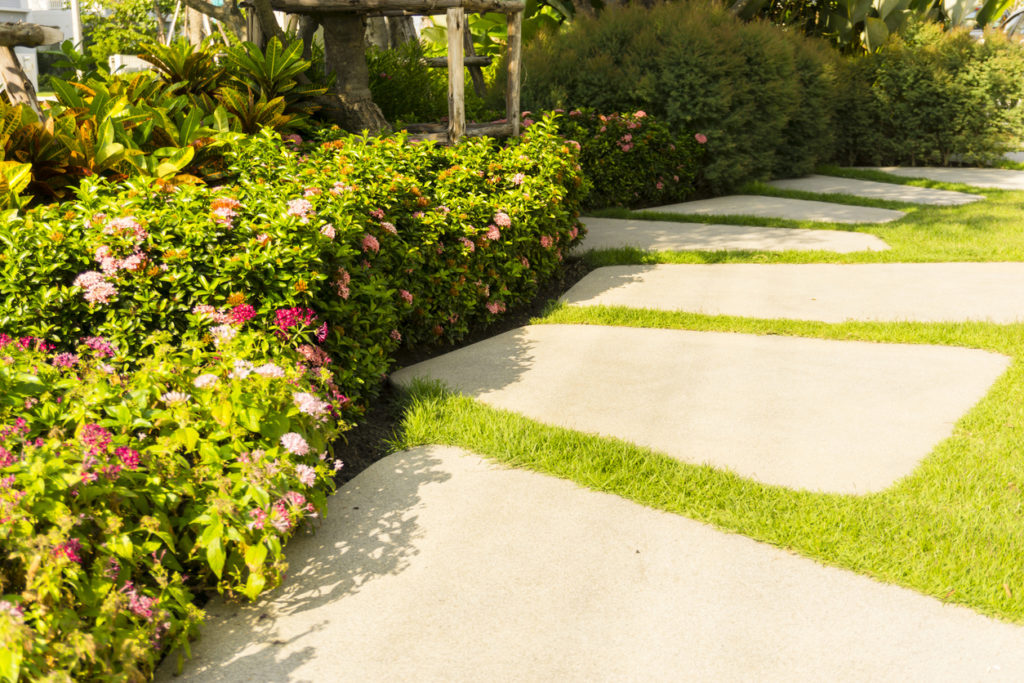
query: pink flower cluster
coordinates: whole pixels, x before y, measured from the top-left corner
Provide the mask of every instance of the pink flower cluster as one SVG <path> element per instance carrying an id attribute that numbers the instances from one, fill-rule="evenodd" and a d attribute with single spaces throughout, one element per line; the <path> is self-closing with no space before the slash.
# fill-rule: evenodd
<path id="1" fill-rule="evenodd" d="M 133 582 L 129 581 L 122 587 L 122 591 L 128 598 L 129 602 L 128 606 L 130 611 L 134 614 L 147 620 L 151 621 L 153 617 L 157 599 L 152 597 L 146 596 L 139 593 Z"/>
<path id="2" fill-rule="evenodd" d="M 81 564 L 82 560 L 81 555 L 82 547 L 81 543 L 78 539 L 72 538 L 56 546 L 53 552 L 55 557 L 62 558 Z"/>
<path id="3" fill-rule="evenodd" d="M 331 224 L 326 224 L 320 228 L 320 233 L 328 238 L 328 239 L 333 240 L 336 235 L 335 227 Z"/>
<path id="4" fill-rule="evenodd" d="M 487 310 L 492 314 L 496 315 L 502 313 L 506 311 L 506 304 L 501 301 L 493 301 L 487 303 L 486 306 Z"/>
<path id="5" fill-rule="evenodd" d="M 313 206 L 308 200 L 303 198 L 291 200 L 288 203 L 287 215 L 299 218 L 300 222 L 304 224 L 309 222 L 311 216 L 315 214 Z"/>
<path id="6" fill-rule="evenodd" d="M 331 360 L 330 356 L 320 348 L 309 344 L 299 345 L 297 350 L 299 354 L 303 356 L 308 362 L 317 367 L 322 367 L 330 364 Z"/>
<path id="7" fill-rule="evenodd" d="M 111 298 L 117 295 L 117 289 L 108 281 L 103 273 L 92 271 L 87 271 L 77 276 L 72 284 L 85 290 L 85 299 L 90 303 L 96 303 L 105 304 L 109 302 Z"/>
<path id="8" fill-rule="evenodd" d="M 500 227 L 506 228 L 511 226 L 511 220 L 508 214 L 504 212 L 497 212 L 493 218 L 493 223 Z"/>
<path id="9" fill-rule="evenodd" d="M 708 140 L 707 136 L 701 133 L 695 133 L 694 137 L 698 144 L 705 144 Z"/>
<path id="10" fill-rule="evenodd" d="M 522 185 L 526 178 L 526 176 L 522 173 L 516 173 L 512 179 L 512 183 L 517 186 Z"/>
<path id="11" fill-rule="evenodd" d="M 399 292 L 400 297 L 408 304 L 412 304 L 414 298 L 411 293 L 404 289 L 400 289 Z"/>
<path id="12" fill-rule="evenodd" d="M 344 268 L 340 268 L 337 274 L 337 278 L 334 282 L 334 285 L 340 298 L 344 299 L 348 299 L 351 293 L 349 286 L 351 278 L 350 274 Z"/>
<path id="13" fill-rule="evenodd" d="M 551 236 L 546 235 L 542 235 L 540 238 L 540 243 L 543 248 L 550 248 L 554 245 L 554 241 Z"/>
<path id="14" fill-rule="evenodd" d="M 460 237 L 459 240 L 462 245 L 471 253 L 475 252 L 475 246 L 474 242 L 465 237 Z"/>
<path id="15" fill-rule="evenodd" d="M 70 353 L 61 353 L 54 356 L 51 363 L 56 367 L 67 368 L 69 369 L 74 367 L 78 363 L 79 358 L 76 354 Z"/>
<path id="16" fill-rule="evenodd" d="M 103 273 L 108 276 L 112 276 L 122 269 L 132 272 L 136 272 L 142 269 L 146 261 L 146 256 L 137 246 L 132 254 L 123 259 L 116 258 L 109 247 L 105 245 L 101 245 L 96 251 L 94 255 L 95 260 L 100 263 L 100 267 Z"/>
<path id="17" fill-rule="evenodd" d="M 295 467 L 296 477 L 301 484 L 308 487 L 314 485 L 315 481 L 315 469 L 308 465 L 300 464 Z"/>
<path id="18" fill-rule="evenodd" d="M 309 454 L 309 447 L 306 441 L 300 434 L 294 432 L 290 432 L 285 434 L 281 437 L 280 442 L 283 448 L 290 453 L 301 456 Z"/>
<path id="19" fill-rule="evenodd" d="M 115 349 L 105 338 L 98 336 L 84 338 L 82 341 L 84 345 L 93 350 L 96 356 L 101 358 L 112 357 L 115 353 Z"/>
<path id="20" fill-rule="evenodd" d="M 287 337 L 290 331 L 297 327 L 314 327 L 319 319 L 312 309 L 297 307 L 286 309 L 278 309 L 275 313 L 279 337 Z M 326 322 L 317 327 L 316 338 L 318 342 L 322 343 L 327 339 L 328 328 Z"/>
<path id="21" fill-rule="evenodd" d="M 361 245 L 363 252 L 371 251 L 375 253 L 379 252 L 380 246 L 379 241 L 373 236 L 369 234 L 364 234 Z"/>
<path id="22" fill-rule="evenodd" d="M 335 182 L 329 192 L 333 195 L 337 196 L 345 192 L 352 191 L 356 189 L 355 187 L 344 183 L 339 181 L 340 182 Z"/>
<path id="23" fill-rule="evenodd" d="M 314 395 L 306 392 L 297 392 L 293 394 L 293 399 L 296 405 L 302 413 L 319 418 L 323 417 L 328 414 L 331 408 L 330 404 L 321 400 Z"/>
<path id="24" fill-rule="evenodd" d="M 389 222 L 385 221 L 381 223 L 381 228 L 387 232 L 393 235 L 397 235 L 398 233 L 396 226 Z"/>
<path id="25" fill-rule="evenodd" d="M 103 228 L 103 233 L 109 236 L 125 237 L 129 237 L 136 243 L 140 243 L 148 237 L 148 233 L 140 222 L 131 216 L 113 219 Z"/>
<path id="26" fill-rule="evenodd" d="M 488 232 L 486 233 L 487 239 L 492 241 L 496 241 L 500 239 L 501 235 L 500 231 L 497 226 L 492 224 L 488 226 Z"/>
<path id="27" fill-rule="evenodd" d="M 229 229 L 233 228 L 233 219 L 238 215 L 236 210 L 242 206 L 238 200 L 230 197 L 218 197 L 211 202 L 211 218 L 217 223 Z"/>

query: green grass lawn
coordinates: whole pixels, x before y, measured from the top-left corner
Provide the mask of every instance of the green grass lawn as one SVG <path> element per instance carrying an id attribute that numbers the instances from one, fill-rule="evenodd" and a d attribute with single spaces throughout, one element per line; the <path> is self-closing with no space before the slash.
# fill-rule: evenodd
<path id="1" fill-rule="evenodd" d="M 953 435 L 938 445 L 913 474 L 884 492 L 863 496 L 811 493 L 758 483 L 708 466 L 688 465 L 651 450 L 620 441 L 544 425 L 429 386 L 421 386 L 408 393 L 401 434 L 396 437 L 395 448 L 434 443 L 457 445 L 510 465 L 540 471 L 777 545 L 816 559 L 903 586 L 1010 621 L 1024 622 L 1024 326 L 980 323 L 824 323 L 786 320 L 767 320 L 615 308 L 581 308 L 552 305 L 534 324 L 594 324 L 784 335 L 877 342 L 955 345 L 1008 354 L 1014 361 L 985 398 L 957 423 Z M 912 207 L 900 222 L 854 228 L 877 235 L 891 245 L 892 251 L 855 254 L 722 252 L 650 254 L 627 249 L 602 252 L 585 257 L 592 264 L 772 262 L 1024 261 L 1024 192 L 984 191 L 989 200 L 960 207 Z M 757 219 L 754 224 L 788 227 L 823 226 Z M 922 186 L 978 191 L 940 183 L 912 181 Z M 894 205 L 844 197 L 842 201 L 888 207 Z M 694 221 L 722 223 L 724 218 L 700 216 Z M 843 173 L 876 180 L 875 173 Z M 608 387 L 609 400 L 614 400 L 615 387 Z"/>

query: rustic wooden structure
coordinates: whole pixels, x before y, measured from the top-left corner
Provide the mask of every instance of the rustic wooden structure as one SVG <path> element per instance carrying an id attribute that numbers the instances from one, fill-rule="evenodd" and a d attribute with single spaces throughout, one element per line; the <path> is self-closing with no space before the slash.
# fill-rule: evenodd
<path id="1" fill-rule="evenodd" d="M 0 80 L 2 80 L 12 104 L 26 104 L 42 119 L 43 115 L 36 93 L 31 81 L 23 70 L 13 48 L 17 46 L 33 47 L 60 42 L 63 38 L 63 32 L 56 28 L 21 22 L 15 23 L 0 22 Z"/>
<path id="2" fill-rule="evenodd" d="M 448 50 L 445 65 L 448 70 L 448 98 L 449 120 L 447 127 L 435 124 L 420 124 L 407 126 L 414 138 L 445 141 L 452 145 L 465 135 L 518 135 L 520 128 L 520 71 L 522 44 L 522 23 L 525 0 L 272 0 L 274 10 L 303 15 L 353 14 L 365 17 L 376 16 L 447 15 Z M 482 91 L 483 81 L 480 66 L 489 64 L 489 58 L 475 56 L 466 24 L 466 13 L 502 12 L 507 18 L 508 78 L 506 96 L 506 118 L 503 122 L 467 125 L 465 115 L 465 66 L 469 66 L 474 85 L 478 92 Z"/>

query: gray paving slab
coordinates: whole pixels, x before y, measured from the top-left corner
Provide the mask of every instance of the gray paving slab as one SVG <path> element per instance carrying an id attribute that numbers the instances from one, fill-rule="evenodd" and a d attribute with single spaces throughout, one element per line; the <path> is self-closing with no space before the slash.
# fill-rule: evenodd
<path id="1" fill-rule="evenodd" d="M 329 499 L 330 514 L 315 535 L 296 538 L 287 549 L 292 570 L 284 587 L 255 605 L 233 605 L 216 598 L 206 608 L 210 615 L 181 679 L 172 678 L 168 661 L 156 679 L 214 682 L 357 681 L 930 681 L 1018 680 L 1024 668 L 1024 630 L 904 589 L 831 567 L 699 523 L 529 471 L 506 469 L 454 448 L 432 446 L 395 454 L 373 465 Z"/>
<path id="2" fill-rule="evenodd" d="M 1004 324 L 1024 321 L 1024 263 L 995 263 L 786 264 L 747 264 L 614 266 L 595 269 L 564 294 L 561 300 L 571 305 L 600 305 L 762 318 L 777 318 L 839 322 L 850 320 L 946 322 L 975 320 Z"/>
<path id="3" fill-rule="evenodd" d="M 910 473 L 937 443 L 951 434 L 955 422 L 986 393 L 991 383 L 1006 369 L 1008 358 L 987 352 L 949 347 L 863 343 L 789 337 L 580 325 L 536 325 L 517 329 L 395 372 L 391 380 L 404 387 L 417 378 L 439 380 L 454 390 L 545 423 L 631 441 L 689 463 L 713 465 L 765 483 L 809 490 L 860 493 L 883 490 Z"/>
<path id="4" fill-rule="evenodd" d="M 1018 163 L 1024 163 L 1024 151 L 1017 151 L 1015 152 L 1007 152 L 1004 156 L 1005 159 Z"/>
<path id="5" fill-rule="evenodd" d="M 716 251 L 755 250 L 760 251 L 817 250 L 841 253 L 888 250 L 889 246 L 877 236 L 864 233 L 840 230 L 795 229 L 643 220 L 583 217 L 588 232 L 582 246 L 582 250 L 590 250 L 629 247 L 653 251 Z"/>
<path id="6" fill-rule="evenodd" d="M 889 183 L 822 175 L 812 175 L 799 178 L 774 180 L 767 184 L 780 189 L 826 194 L 845 194 L 866 198 L 929 205 L 945 206 L 965 204 L 983 200 L 981 195 Z"/>
<path id="7" fill-rule="evenodd" d="M 940 167 L 858 167 L 862 169 L 880 171 L 904 177 L 934 180 L 939 182 L 958 183 L 980 188 L 988 188 L 1008 190 L 1024 190 L 1024 171 L 1005 169 L 983 168 Z"/>
<path id="8" fill-rule="evenodd" d="M 849 224 L 858 223 L 882 223 L 894 221 L 904 216 L 903 212 L 893 210 L 795 199 L 754 195 L 733 195 L 709 199 L 686 202 L 647 209 L 656 212 L 698 215 L 735 215 L 808 221 L 818 221 Z"/>

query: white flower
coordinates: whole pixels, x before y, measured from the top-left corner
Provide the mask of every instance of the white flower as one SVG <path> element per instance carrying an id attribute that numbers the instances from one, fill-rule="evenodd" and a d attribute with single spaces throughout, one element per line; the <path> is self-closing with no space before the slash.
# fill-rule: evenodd
<path id="1" fill-rule="evenodd" d="M 324 415 L 330 408 L 330 404 L 319 399 L 310 393 L 300 392 L 293 393 L 293 399 L 301 412 L 316 417 Z"/>
<path id="2" fill-rule="evenodd" d="M 284 370 L 278 366 L 272 363 L 266 363 L 253 369 L 253 372 L 261 376 L 275 378 L 281 378 L 285 376 Z"/>
<path id="3" fill-rule="evenodd" d="M 196 377 L 193 382 L 194 386 L 201 389 L 208 388 L 216 385 L 219 381 L 219 379 L 216 375 L 207 373 Z"/>
<path id="4" fill-rule="evenodd" d="M 161 397 L 162 400 L 169 405 L 186 402 L 190 400 L 191 396 L 188 394 L 176 391 L 164 393 Z"/>
<path id="5" fill-rule="evenodd" d="M 212 335 L 213 333 L 215 345 L 219 345 L 232 339 L 237 335 L 238 331 L 235 327 L 227 324 L 223 324 L 211 328 Z"/>
<path id="6" fill-rule="evenodd" d="M 228 376 L 233 379 L 244 379 L 253 372 L 253 364 L 248 361 L 240 359 L 236 359 L 233 364 L 233 370 Z"/>

